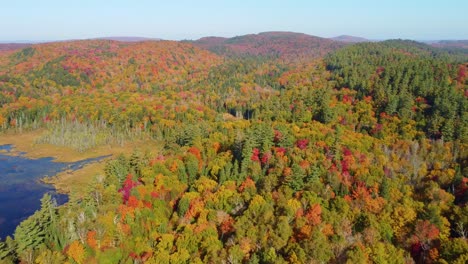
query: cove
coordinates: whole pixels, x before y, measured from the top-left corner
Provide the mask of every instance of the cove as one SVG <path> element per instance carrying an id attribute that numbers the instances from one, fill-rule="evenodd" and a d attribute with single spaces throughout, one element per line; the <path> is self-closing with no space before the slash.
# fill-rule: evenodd
<path id="1" fill-rule="evenodd" d="M 49 193 L 56 201 L 58 205 L 63 204 L 69 200 L 67 195 L 57 193 L 53 186 L 41 182 L 40 179 L 46 176 L 53 176 L 63 171 L 70 170 L 77 170 L 81 168 L 86 164 L 98 161 L 109 156 L 106 156 L 69 163 L 61 162 L 55 162 L 53 158 L 47 157 L 48 158 L 31 159 L 24 156 L 25 152 L 18 155 L 9 155 L 13 145 L 2 145 L 0 148 L 0 240 L 4 240 L 8 236 L 13 236 L 16 226 L 40 208 L 40 200 L 45 193 Z"/>

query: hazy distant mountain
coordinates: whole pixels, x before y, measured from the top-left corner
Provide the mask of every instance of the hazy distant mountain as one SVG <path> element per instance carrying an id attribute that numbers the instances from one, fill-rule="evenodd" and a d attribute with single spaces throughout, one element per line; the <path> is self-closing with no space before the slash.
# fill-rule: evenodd
<path id="1" fill-rule="evenodd" d="M 446 48 L 459 48 L 468 49 L 468 40 L 441 40 L 437 41 L 434 41 L 430 43 L 432 46 Z"/>
<path id="2" fill-rule="evenodd" d="M 345 42 L 350 43 L 351 43 L 370 42 L 371 41 L 365 38 L 353 36 L 347 35 L 342 35 L 335 37 L 329 39 L 331 39 L 337 41 Z"/>
<path id="3" fill-rule="evenodd" d="M 261 56 L 273 56 L 282 58 L 295 60 L 305 58 L 313 58 L 322 56 L 342 47 L 347 44 L 328 39 L 299 33 L 287 32 L 264 32 L 264 33 L 244 35 L 231 38 L 213 37 L 207 37 L 191 42 L 195 45 L 209 50 L 218 54 L 230 56 L 242 56 L 246 55 Z"/>
<path id="4" fill-rule="evenodd" d="M 28 43 L 0 43 L 0 51 L 4 51 L 20 49 L 30 46 L 32 45 Z"/>
<path id="5" fill-rule="evenodd" d="M 159 41 L 162 39 L 158 38 L 151 38 L 141 37 L 123 36 L 114 36 L 109 37 L 105 37 L 99 38 L 96 39 L 111 40 L 125 42 L 134 42 L 151 41 Z"/>
<path id="6" fill-rule="evenodd" d="M 448 52 L 452 54 L 463 54 L 468 55 L 468 40 L 439 40 L 437 41 L 426 41 L 427 44 L 432 46 L 433 47 L 439 48 Z"/>

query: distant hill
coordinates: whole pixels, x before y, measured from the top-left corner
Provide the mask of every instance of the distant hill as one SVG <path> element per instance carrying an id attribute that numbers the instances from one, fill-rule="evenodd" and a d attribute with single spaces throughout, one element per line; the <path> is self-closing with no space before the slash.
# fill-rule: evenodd
<path id="1" fill-rule="evenodd" d="M 461 48 L 468 49 L 468 40 L 439 40 L 441 41 L 432 42 L 429 44 L 436 47 L 447 48 Z"/>
<path id="2" fill-rule="evenodd" d="M 221 45 L 225 43 L 228 39 L 228 38 L 221 37 L 209 36 L 210 37 L 205 37 L 198 39 L 200 40 L 195 41 L 196 44 L 201 45 L 208 45 L 206 46 L 213 45 Z"/>
<path id="3" fill-rule="evenodd" d="M 109 37 L 97 38 L 98 39 L 107 40 L 111 40 L 123 42 L 134 42 L 151 41 L 159 41 L 163 39 L 157 38 L 151 38 L 141 37 L 123 36 L 113 36 Z"/>
<path id="4" fill-rule="evenodd" d="M 19 49 L 25 48 L 31 46 L 31 44 L 27 43 L 0 43 L 0 51 L 7 51 Z"/>
<path id="5" fill-rule="evenodd" d="M 79 40 L 73 41 L 56 42 L 37 44 L 12 53 L 0 54 L 0 76 L 21 76 L 23 83 L 28 84 L 34 82 L 38 83 L 45 81 L 58 88 L 67 86 L 74 87 L 81 87 L 87 85 L 112 89 L 136 89 L 131 87 L 137 87 L 141 89 L 151 89 L 151 85 L 157 82 L 160 86 L 164 86 L 166 82 L 174 81 L 175 77 L 189 79 L 194 79 L 200 74 L 207 71 L 212 65 L 216 65 L 222 61 L 220 57 L 208 51 L 195 47 L 191 44 L 172 41 L 124 42 L 109 40 Z"/>
<path id="6" fill-rule="evenodd" d="M 463 54 L 468 55 L 468 40 L 442 40 L 438 41 L 426 42 L 428 44 L 434 47 L 439 48 L 448 52 L 452 54 Z"/>
<path id="7" fill-rule="evenodd" d="M 337 41 L 345 42 L 350 43 L 351 43 L 370 42 L 371 41 L 365 38 L 353 36 L 347 35 L 342 35 L 335 37 L 329 39 L 331 39 Z"/>
<path id="8" fill-rule="evenodd" d="M 218 54 L 230 56 L 270 56 L 277 57 L 289 60 L 295 60 L 307 58 L 314 58 L 323 56 L 346 45 L 345 43 L 300 33 L 286 32 L 264 32 L 264 33 L 244 35 L 231 38 L 211 37 L 207 37 L 191 42 L 197 46 L 209 50 Z"/>

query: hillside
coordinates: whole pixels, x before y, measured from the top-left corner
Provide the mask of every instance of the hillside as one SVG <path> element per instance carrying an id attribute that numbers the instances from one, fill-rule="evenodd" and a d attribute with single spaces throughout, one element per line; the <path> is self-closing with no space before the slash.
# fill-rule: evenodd
<path id="1" fill-rule="evenodd" d="M 8 54 L 0 57 L 0 75 L 9 78 L 17 78 L 29 88 L 33 81 L 37 84 L 41 82 L 47 82 L 60 87 L 81 87 L 85 85 L 89 88 L 128 89 L 133 89 L 152 90 L 151 85 L 155 83 L 162 86 L 176 76 L 184 81 L 194 78 L 214 65 L 219 63 L 220 59 L 215 55 L 187 44 L 168 41 L 155 41 L 129 43 L 106 40 L 86 40 L 82 41 L 57 42 L 42 44 L 37 44 L 12 54 Z"/>
<path id="2" fill-rule="evenodd" d="M 221 61 L 219 57 L 207 51 L 199 49 L 189 44 L 168 41 L 127 43 L 104 40 L 87 40 L 83 41 L 59 42 L 34 45 L 14 53 L 0 55 L 0 104 L 0 123 L 23 127 L 29 126 L 35 123 L 42 123 L 62 118 L 73 120 L 90 120 L 111 123 L 121 132 L 126 130 L 126 127 L 133 127 L 145 123 L 140 119 L 134 119 L 119 113 L 126 110 L 140 113 L 150 111 L 155 115 L 172 111 L 177 105 L 171 102 L 169 95 L 161 96 L 197 82 L 207 77 L 211 67 L 218 65 Z M 153 104 L 157 101 L 163 104 L 165 100 L 169 100 L 167 108 L 158 108 Z M 187 91 L 186 96 L 195 96 L 195 91 Z M 21 117 L 16 114 L 22 112 Z"/>
<path id="3" fill-rule="evenodd" d="M 265 32 L 263 33 L 246 35 L 229 38 L 225 38 L 213 37 L 203 38 L 193 42 L 194 45 L 207 49 L 221 55 L 236 56 L 262 56 L 277 57 L 288 60 L 299 60 L 317 58 L 344 46 L 344 44 L 327 39 L 299 33 L 285 32 Z"/>
<path id="4" fill-rule="evenodd" d="M 465 263 L 468 256 L 468 243 L 466 238 L 468 190 L 468 60 L 464 54 L 452 53 L 414 41 L 394 40 L 350 45 L 296 33 L 270 32 L 227 39 L 212 37 L 192 42 L 151 41 L 132 43 L 107 40 L 90 40 L 39 44 L 17 51 L 0 53 L 0 136 L 19 138 L 27 132 L 35 133 L 30 145 L 46 150 L 51 146 L 86 154 L 124 147 L 126 142 L 139 142 L 136 147 L 109 161 L 79 186 L 70 186 L 69 202 L 58 207 L 48 194 L 41 199 L 41 208 L 18 226 L 12 236 L 0 241 L 0 262 L 13 263 L 389 263 Z"/>
<path id="5" fill-rule="evenodd" d="M 362 100 L 367 96 L 371 97 L 377 116 L 398 114 L 399 118 L 412 120 L 432 138 L 443 138 L 451 140 L 455 137 L 460 137 L 464 138 L 468 130 L 468 117 L 465 112 L 466 100 L 463 92 L 463 88 L 466 82 L 466 65 L 452 66 L 451 61 L 461 59 L 468 63 L 468 57 L 454 58 L 444 51 L 436 50 L 427 45 L 411 41 L 392 40 L 378 43 L 364 43 L 345 48 L 327 57 L 327 67 L 335 73 L 333 77 L 337 82 L 337 87 L 354 89 L 357 93 L 357 97 Z"/>

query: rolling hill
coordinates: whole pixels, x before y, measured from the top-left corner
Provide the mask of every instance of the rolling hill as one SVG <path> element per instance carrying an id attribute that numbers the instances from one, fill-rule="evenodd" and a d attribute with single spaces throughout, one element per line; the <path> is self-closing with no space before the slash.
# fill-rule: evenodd
<path id="1" fill-rule="evenodd" d="M 288 60 L 297 60 L 317 58 L 327 54 L 344 46 L 344 43 L 334 41 L 329 39 L 312 36 L 300 33 L 286 32 L 264 32 L 264 33 L 244 35 L 231 38 L 209 37 L 200 39 L 193 42 L 196 46 L 207 49 L 217 54 L 231 56 L 256 56 L 277 57 Z"/>
<path id="2" fill-rule="evenodd" d="M 160 84 L 172 82 L 175 76 L 186 79 L 195 78 L 199 73 L 220 62 L 220 58 L 214 54 L 196 47 L 190 44 L 171 41 L 125 42 L 106 40 L 82 40 L 76 41 L 46 43 L 33 45 L 17 52 L 0 56 L 0 75 L 7 79 L 14 78 L 21 79 L 27 88 L 31 82 L 47 82 L 59 87 L 76 87 L 86 85 L 92 87 L 102 87 L 112 89 L 129 89 L 135 85 L 142 89 L 150 89 L 151 84 L 156 82 Z"/>

